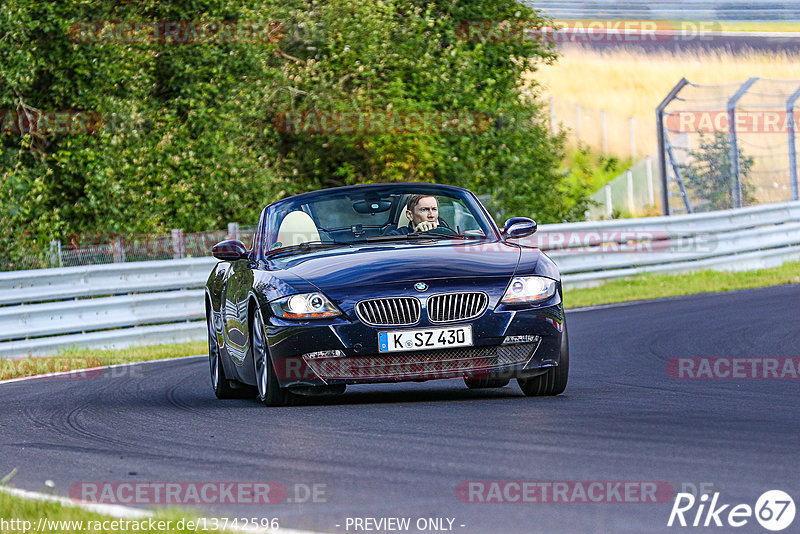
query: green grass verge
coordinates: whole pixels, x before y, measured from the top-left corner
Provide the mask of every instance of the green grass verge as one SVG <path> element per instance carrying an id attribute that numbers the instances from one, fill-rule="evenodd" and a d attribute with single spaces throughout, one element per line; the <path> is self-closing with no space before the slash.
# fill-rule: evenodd
<path id="1" fill-rule="evenodd" d="M 734 290 L 788 284 L 800 284 L 800 262 L 790 262 L 776 268 L 738 272 L 701 271 L 692 274 L 674 275 L 641 275 L 625 279 L 612 281 L 596 287 L 566 290 L 564 296 L 565 306 L 571 308 L 629 301 L 642 300 L 702 293 L 722 292 Z"/>
<path id="2" fill-rule="evenodd" d="M 208 347 L 206 341 L 198 341 L 189 343 L 162 345 L 139 346 L 113 350 L 103 350 L 80 348 L 75 347 L 61 351 L 50 357 L 29 358 L 9 360 L 0 359 L 0 380 L 55 372 L 89 368 L 125 363 L 156 360 L 202 354 L 207 354 Z"/>
<path id="3" fill-rule="evenodd" d="M 195 524 L 188 524 L 189 521 L 196 521 L 196 515 L 185 516 L 180 512 L 172 510 L 157 514 L 151 519 L 120 519 L 55 502 L 22 498 L 0 491 L 0 518 L 7 523 L 0 525 L 0 533 L 35 532 L 41 520 L 47 519 L 47 524 L 42 523 L 40 532 L 52 532 L 66 534 L 115 533 L 125 533 L 136 532 L 158 534 L 195 533 Z M 202 522 L 199 531 L 214 533 L 220 530 L 202 530 Z M 208 522 L 209 528 L 214 525 Z"/>

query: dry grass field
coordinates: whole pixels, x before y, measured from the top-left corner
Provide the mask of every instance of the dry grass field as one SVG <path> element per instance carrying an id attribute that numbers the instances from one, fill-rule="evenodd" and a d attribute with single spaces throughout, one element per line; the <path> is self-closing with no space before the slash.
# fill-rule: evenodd
<path id="1" fill-rule="evenodd" d="M 607 110 L 609 152 L 627 157 L 629 142 L 626 118 L 632 116 L 636 119 L 637 155 L 642 156 L 655 150 L 654 109 L 682 76 L 695 83 L 720 83 L 741 82 L 753 76 L 780 79 L 800 79 L 800 54 L 796 55 L 756 52 L 733 54 L 724 52 L 648 53 L 634 49 L 621 49 L 605 51 L 577 46 L 562 49 L 559 59 L 552 65 L 546 65 L 529 75 L 541 85 L 541 91 L 545 99 L 553 96 L 556 102 L 557 120 L 574 131 L 575 119 L 574 103 L 580 104 L 584 111 L 581 123 L 581 138 L 599 150 L 599 109 Z"/>
<path id="2" fill-rule="evenodd" d="M 647 53 L 631 49 L 606 52 L 580 47 L 565 48 L 556 64 L 543 67 L 533 75 L 542 86 L 545 96 L 554 95 L 558 98 L 624 115 L 650 120 L 657 105 L 682 76 L 695 83 L 721 83 L 743 81 L 753 76 L 780 79 L 800 79 L 800 55 L 793 55 L 758 52 L 736 55 L 724 52 L 696 54 Z"/>

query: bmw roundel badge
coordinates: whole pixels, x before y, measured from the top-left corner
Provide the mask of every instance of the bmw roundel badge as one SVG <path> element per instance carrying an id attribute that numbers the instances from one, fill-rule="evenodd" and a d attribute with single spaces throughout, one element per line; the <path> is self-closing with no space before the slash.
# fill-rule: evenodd
<path id="1" fill-rule="evenodd" d="M 418 291 L 423 292 L 427 290 L 428 289 L 428 285 L 426 283 L 422 282 L 417 282 L 414 286 L 414 288 Z"/>

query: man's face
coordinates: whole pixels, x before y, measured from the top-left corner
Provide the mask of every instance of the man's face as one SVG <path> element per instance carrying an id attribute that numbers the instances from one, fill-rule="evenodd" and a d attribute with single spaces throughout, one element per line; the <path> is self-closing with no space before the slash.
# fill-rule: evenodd
<path id="1" fill-rule="evenodd" d="M 414 208 L 413 210 L 407 210 L 406 215 L 411 222 L 413 227 L 415 227 L 420 223 L 425 221 L 432 222 L 438 222 L 438 200 L 434 197 L 430 196 L 421 198 Z"/>

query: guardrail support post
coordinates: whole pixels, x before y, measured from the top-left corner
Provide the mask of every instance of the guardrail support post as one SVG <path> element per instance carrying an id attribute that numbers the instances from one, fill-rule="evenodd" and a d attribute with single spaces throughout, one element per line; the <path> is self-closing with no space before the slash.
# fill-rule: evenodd
<path id="1" fill-rule="evenodd" d="M 181 259 L 185 257 L 185 247 L 183 229 L 172 229 L 171 234 L 173 253 L 173 259 Z"/>

